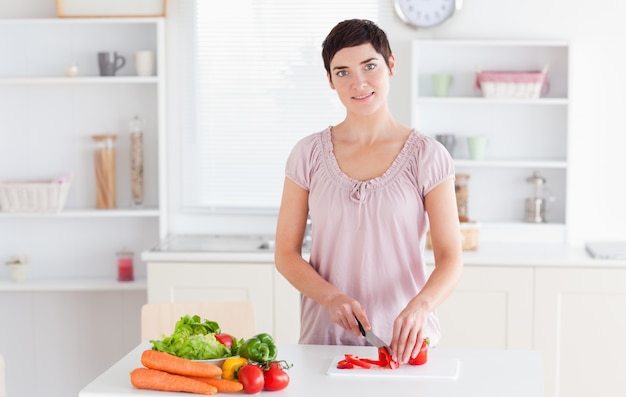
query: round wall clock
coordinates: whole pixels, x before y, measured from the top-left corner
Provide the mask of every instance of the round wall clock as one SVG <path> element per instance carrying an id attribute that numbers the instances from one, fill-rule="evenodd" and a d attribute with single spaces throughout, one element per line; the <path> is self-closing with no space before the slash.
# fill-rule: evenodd
<path id="1" fill-rule="evenodd" d="M 453 16 L 455 12 L 461 9 L 463 0 L 395 0 L 395 9 L 400 18 L 409 25 L 416 28 L 429 28 L 439 25 Z"/>

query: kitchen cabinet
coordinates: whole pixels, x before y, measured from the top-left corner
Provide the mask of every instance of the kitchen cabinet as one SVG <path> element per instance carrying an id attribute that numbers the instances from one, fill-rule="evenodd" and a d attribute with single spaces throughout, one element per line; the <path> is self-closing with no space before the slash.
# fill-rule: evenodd
<path id="1" fill-rule="evenodd" d="M 0 292 L 0 352 L 5 359 L 7 396 L 32 397 L 44 396 L 51 397 L 61 397 L 76 396 L 79 390 L 137 344 L 140 339 L 140 309 L 145 300 L 145 289 L 132 289 L 129 285 L 114 290 L 105 284 L 93 281 L 61 285 L 49 283 L 33 286 L 27 285 Z"/>
<path id="2" fill-rule="evenodd" d="M 623 396 L 626 392 L 626 362 L 624 358 L 626 354 L 626 290 L 626 268 L 569 268 L 536 268 L 535 285 L 535 309 L 534 330 L 535 348 L 542 351 L 544 360 L 546 397 Z"/>
<path id="3" fill-rule="evenodd" d="M 412 124 L 427 135 L 455 134 L 456 146 L 453 152 L 457 174 L 470 174 L 468 206 L 470 219 L 480 223 L 481 231 L 496 230 L 491 235 L 497 240 L 522 241 L 538 236 L 544 241 L 564 242 L 566 238 L 568 169 L 569 46 L 566 42 L 552 41 L 454 40 L 413 40 L 412 45 L 412 75 L 411 98 Z M 484 98 L 475 85 L 476 71 L 516 71 L 539 70 L 548 65 L 549 86 L 539 99 L 514 99 Z M 525 223 L 525 199 L 531 196 L 531 186 L 526 181 L 536 170 L 547 180 L 545 196 L 548 200 L 546 215 L 547 223 Z M 485 160 L 470 160 L 467 141 L 469 136 L 485 136 L 488 142 Z M 452 81 L 447 97 L 433 96 L 432 75 L 439 73 L 451 74 Z"/>
<path id="4" fill-rule="evenodd" d="M 442 332 L 441 340 L 438 346 L 446 348 L 509 349 L 532 349 L 533 295 L 533 269 L 529 267 L 491 267 L 473 266 L 465 268 L 459 284 L 452 294 L 437 310 Z"/>
<path id="5" fill-rule="evenodd" d="M 272 254 L 266 254 L 257 259 L 247 259 L 236 254 L 226 254 L 230 259 L 221 259 L 211 260 L 210 252 L 197 260 L 172 259 L 159 260 L 159 253 L 147 252 L 142 255 L 147 263 L 148 271 L 147 275 L 148 303 L 155 303 L 209 301 L 226 301 L 249 300 L 254 302 L 257 332 L 266 332 L 272 334 L 276 340 L 282 343 L 297 343 L 299 336 L 300 312 L 300 294 L 275 269 Z"/>
<path id="6" fill-rule="evenodd" d="M 0 69 L 0 107 L 2 111 L 0 139 L 4 144 L 0 145 L 0 180 L 50 179 L 67 173 L 74 176 L 64 210 L 59 213 L 0 213 L 1 259 L 18 254 L 29 255 L 32 264 L 29 277 L 33 279 L 103 277 L 116 283 L 115 252 L 125 248 L 136 252 L 156 243 L 165 232 L 164 180 L 165 115 L 164 20 L 160 18 L 115 18 L 55 19 L 0 19 L 0 52 L 4 54 Z M 117 208 L 109 210 L 96 209 L 95 174 L 93 154 L 95 146 L 91 136 L 97 134 L 117 134 L 116 147 Z M 145 201 L 143 208 L 132 208 L 131 203 L 130 148 L 129 121 L 136 115 L 143 119 Z M 114 77 L 100 77 L 96 53 L 101 51 L 116 51 L 126 58 L 126 63 Z M 152 76 L 136 76 L 134 52 L 145 48 L 156 53 L 156 74 Z M 78 77 L 65 76 L 65 68 L 75 64 L 79 67 Z M 142 277 L 146 274 L 142 266 L 136 266 L 136 275 Z"/>

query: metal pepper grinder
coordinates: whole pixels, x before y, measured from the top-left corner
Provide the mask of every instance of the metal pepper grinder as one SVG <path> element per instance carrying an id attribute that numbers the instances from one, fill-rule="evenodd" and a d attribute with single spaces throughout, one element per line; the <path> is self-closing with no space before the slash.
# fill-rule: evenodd
<path id="1" fill-rule="evenodd" d="M 545 197 L 545 189 L 546 179 L 539 174 L 536 170 L 531 176 L 525 180 L 532 186 L 532 193 L 531 197 L 526 198 L 525 213 L 525 221 L 532 223 L 545 223 L 546 221 L 545 215 L 547 202 L 552 200 L 549 198 Z"/>

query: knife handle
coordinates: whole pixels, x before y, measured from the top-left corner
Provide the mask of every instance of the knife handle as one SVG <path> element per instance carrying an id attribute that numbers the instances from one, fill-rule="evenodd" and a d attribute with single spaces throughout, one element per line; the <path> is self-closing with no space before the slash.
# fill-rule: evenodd
<path id="1" fill-rule="evenodd" d="M 359 328 L 360 331 L 363 336 L 366 336 L 366 333 L 361 323 L 355 315 L 355 319 Z"/>

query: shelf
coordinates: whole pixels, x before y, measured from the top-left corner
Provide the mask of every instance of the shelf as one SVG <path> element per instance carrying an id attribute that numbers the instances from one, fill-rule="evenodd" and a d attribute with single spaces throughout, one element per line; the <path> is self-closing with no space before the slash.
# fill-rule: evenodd
<path id="1" fill-rule="evenodd" d="M 79 84 L 77 85 L 87 84 L 157 84 L 160 79 L 156 76 L 145 77 L 133 76 L 122 76 L 104 77 L 96 76 L 74 77 L 57 76 L 49 77 L 44 76 L 40 77 L 4 77 L 0 78 L 0 85 L 30 85 L 53 84 Z"/>
<path id="2" fill-rule="evenodd" d="M 158 209 L 117 209 L 107 210 L 85 209 L 70 209 L 57 213 L 4 213 L 0 212 L 0 218 L 133 218 L 152 217 L 156 218 L 160 215 Z"/>
<path id="3" fill-rule="evenodd" d="M 566 237 L 566 225 L 562 223 L 533 223 L 518 221 L 520 222 L 482 222 L 478 221 L 479 233 L 479 245 L 484 242 L 502 243 L 505 242 L 531 243 L 535 242 L 552 243 L 563 243 Z"/>
<path id="4" fill-rule="evenodd" d="M 0 26 L 4 25 L 19 24 L 17 25 L 30 24 L 37 24 L 70 25 L 77 24 L 75 25 L 84 24 L 92 25 L 99 24 L 154 24 L 163 21 L 165 17 L 153 17 L 129 18 L 125 17 L 121 18 L 95 18 L 26 18 L 4 19 L 0 19 Z"/>
<path id="5" fill-rule="evenodd" d="M 567 169 L 567 161 L 535 160 L 480 160 L 456 159 L 454 161 L 456 167 L 470 167 L 493 168 L 538 168 L 547 169 L 545 168 L 563 169 Z"/>
<path id="6" fill-rule="evenodd" d="M 411 96 L 411 123 L 428 135 L 450 134 L 457 137 L 453 160 L 457 172 L 471 175 L 470 182 L 469 217 L 481 223 L 480 241 L 566 241 L 566 211 L 569 171 L 569 142 L 568 117 L 570 101 L 569 88 L 569 43 L 563 40 L 450 40 L 426 39 L 412 41 Z M 539 70 L 548 66 L 548 86 L 543 88 L 540 98 L 485 98 L 476 87 L 476 70 L 513 71 Z M 550 223 L 542 224 L 524 223 L 530 186 L 527 180 L 532 171 L 538 171 L 546 180 L 547 201 L 540 211 Z M 488 139 L 486 160 L 471 160 L 468 138 L 480 135 Z M 433 74 L 447 73 L 453 78 L 446 97 L 434 97 Z"/>
<path id="7" fill-rule="evenodd" d="M 473 97 L 439 97 L 419 96 L 416 100 L 416 104 L 457 104 L 480 105 L 512 105 L 555 106 L 564 106 L 568 105 L 569 101 L 567 98 L 548 98 L 546 97 L 534 99 L 505 99 L 495 98 Z"/>
<path id="8" fill-rule="evenodd" d="M 147 290 L 147 284 L 145 279 L 136 280 L 131 282 L 119 282 L 113 279 L 97 278 L 91 278 L 89 279 L 64 279 L 28 280 L 22 283 L 18 283 L 8 280 L 0 280 L 0 292 L 65 292 L 69 291 L 84 292 L 115 291 L 143 291 Z"/>

